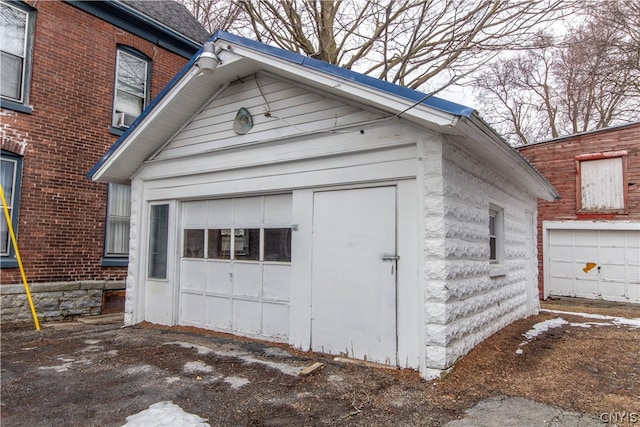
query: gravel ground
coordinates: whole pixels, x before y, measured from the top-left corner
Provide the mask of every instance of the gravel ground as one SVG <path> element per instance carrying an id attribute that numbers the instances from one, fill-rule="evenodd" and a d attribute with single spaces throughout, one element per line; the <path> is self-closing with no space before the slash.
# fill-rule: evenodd
<path id="1" fill-rule="evenodd" d="M 549 311 L 518 321 L 487 339 L 456 365 L 448 377 L 427 383 L 411 370 L 382 369 L 335 362 L 328 356 L 299 352 L 288 347 L 187 328 L 169 328 L 146 324 L 123 328 L 120 317 L 94 318 L 91 323 L 76 321 L 44 324 L 38 333 L 31 324 L 5 323 L 1 325 L 1 409 L 2 426 L 122 426 L 133 416 L 160 402 L 172 402 L 180 409 L 213 426 L 306 426 L 319 425 L 404 426 L 519 425 L 602 425 L 618 414 L 640 414 L 640 320 L 621 323 L 611 319 L 640 317 L 640 307 L 620 305 L 598 307 L 578 300 L 561 300 L 542 304 Z M 300 372 L 318 361 L 322 367 L 303 377 Z M 609 317 L 570 314 L 574 310 Z M 633 425 L 630 415 L 618 425 Z"/>

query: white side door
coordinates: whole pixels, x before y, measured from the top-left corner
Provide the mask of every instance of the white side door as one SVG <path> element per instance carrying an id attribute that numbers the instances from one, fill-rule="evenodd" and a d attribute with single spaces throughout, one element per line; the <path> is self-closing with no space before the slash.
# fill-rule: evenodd
<path id="1" fill-rule="evenodd" d="M 318 192 L 314 194 L 312 277 L 312 299 L 311 344 L 313 350 L 326 353 L 393 365 L 397 365 L 396 296 L 396 232 L 396 187 L 377 187 L 373 188 Z"/>

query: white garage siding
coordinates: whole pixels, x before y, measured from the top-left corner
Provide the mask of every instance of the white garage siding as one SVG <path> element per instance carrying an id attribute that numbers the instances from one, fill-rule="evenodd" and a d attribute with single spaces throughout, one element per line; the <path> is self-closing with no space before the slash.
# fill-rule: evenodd
<path id="1" fill-rule="evenodd" d="M 289 320 L 291 252 L 291 195 L 280 195 L 201 201 L 183 202 L 182 223 L 182 254 L 180 258 L 179 295 L 179 324 L 195 326 L 249 336 L 269 338 L 287 342 L 289 330 Z"/>
<path id="2" fill-rule="evenodd" d="M 561 222 L 545 221 L 543 227 L 545 296 L 566 296 L 636 303 L 640 303 L 640 223 L 610 222 L 572 221 Z"/>

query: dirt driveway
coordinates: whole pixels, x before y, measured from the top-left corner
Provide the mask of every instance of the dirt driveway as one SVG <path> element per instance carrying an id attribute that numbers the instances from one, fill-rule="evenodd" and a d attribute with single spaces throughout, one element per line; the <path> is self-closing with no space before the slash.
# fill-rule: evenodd
<path id="1" fill-rule="evenodd" d="M 127 418 L 158 402 L 171 401 L 187 412 L 206 419 L 211 426 L 303 425 L 438 426 L 465 416 L 465 412 L 481 401 L 516 396 L 585 414 L 603 425 L 617 416 L 618 425 L 634 425 L 632 416 L 621 419 L 618 414 L 640 414 L 640 319 L 625 321 L 615 317 L 640 318 L 640 306 L 601 306 L 573 301 L 557 301 L 543 305 L 550 311 L 518 321 L 486 340 L 456 365 L 450 374 L 442 380 L 426 382 L 413 371 L 371 368 L 335 362 L 331 358 L 296 352 L 287 347 L 234 338 L 204 331 L 146 325 L 124 328 L 116 321 L 94 324 L 74 322 L 44 324 L 41 332 L 34 331 L 32 324 L 2 324 L 1 349 L 1 426 L 122 426 Z M 306 376 L 298 375 L 301 370 L 316 362 L 324 363 L 323 367 Z M 584 316 L 564 313 L 575 309 L 607 316 Z M 510 419 L 509 407 L 504 407 L 504 420 Z M 540 420 L 539 425 L 550 425 L 547 420 Z M 494 419 L 496 425 L 508 425 Z"/>

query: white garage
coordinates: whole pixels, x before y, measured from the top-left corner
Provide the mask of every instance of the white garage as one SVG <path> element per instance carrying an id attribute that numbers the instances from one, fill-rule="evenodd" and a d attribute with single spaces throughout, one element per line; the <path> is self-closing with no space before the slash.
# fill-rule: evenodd
<path id="1" fill-rule="evenodd" d="M 303 349 L 420 370 L 425 378 L 445 370 L 482 340 L 510 322 L 538 311 L 535 268 L 536 197 L 552 200 L 557 194 L 547 181 L 467 107 L 220 31 L 201 55 L 197 55 L 89 173 L 93 180 L 131 185 L 131 238 L 125 321 L 128 325 L 144 321 L 167 325 L 186 325 L 285 343 Z"/>
<path id="2" fill-rule="evenodd" d="M 553 221 L 545 221 L 543 225 L 545 286 L 545 298 L 549 296 L 566 296 L 636 303 L 640 302 L 640 224 L 631 222 Z"/>

